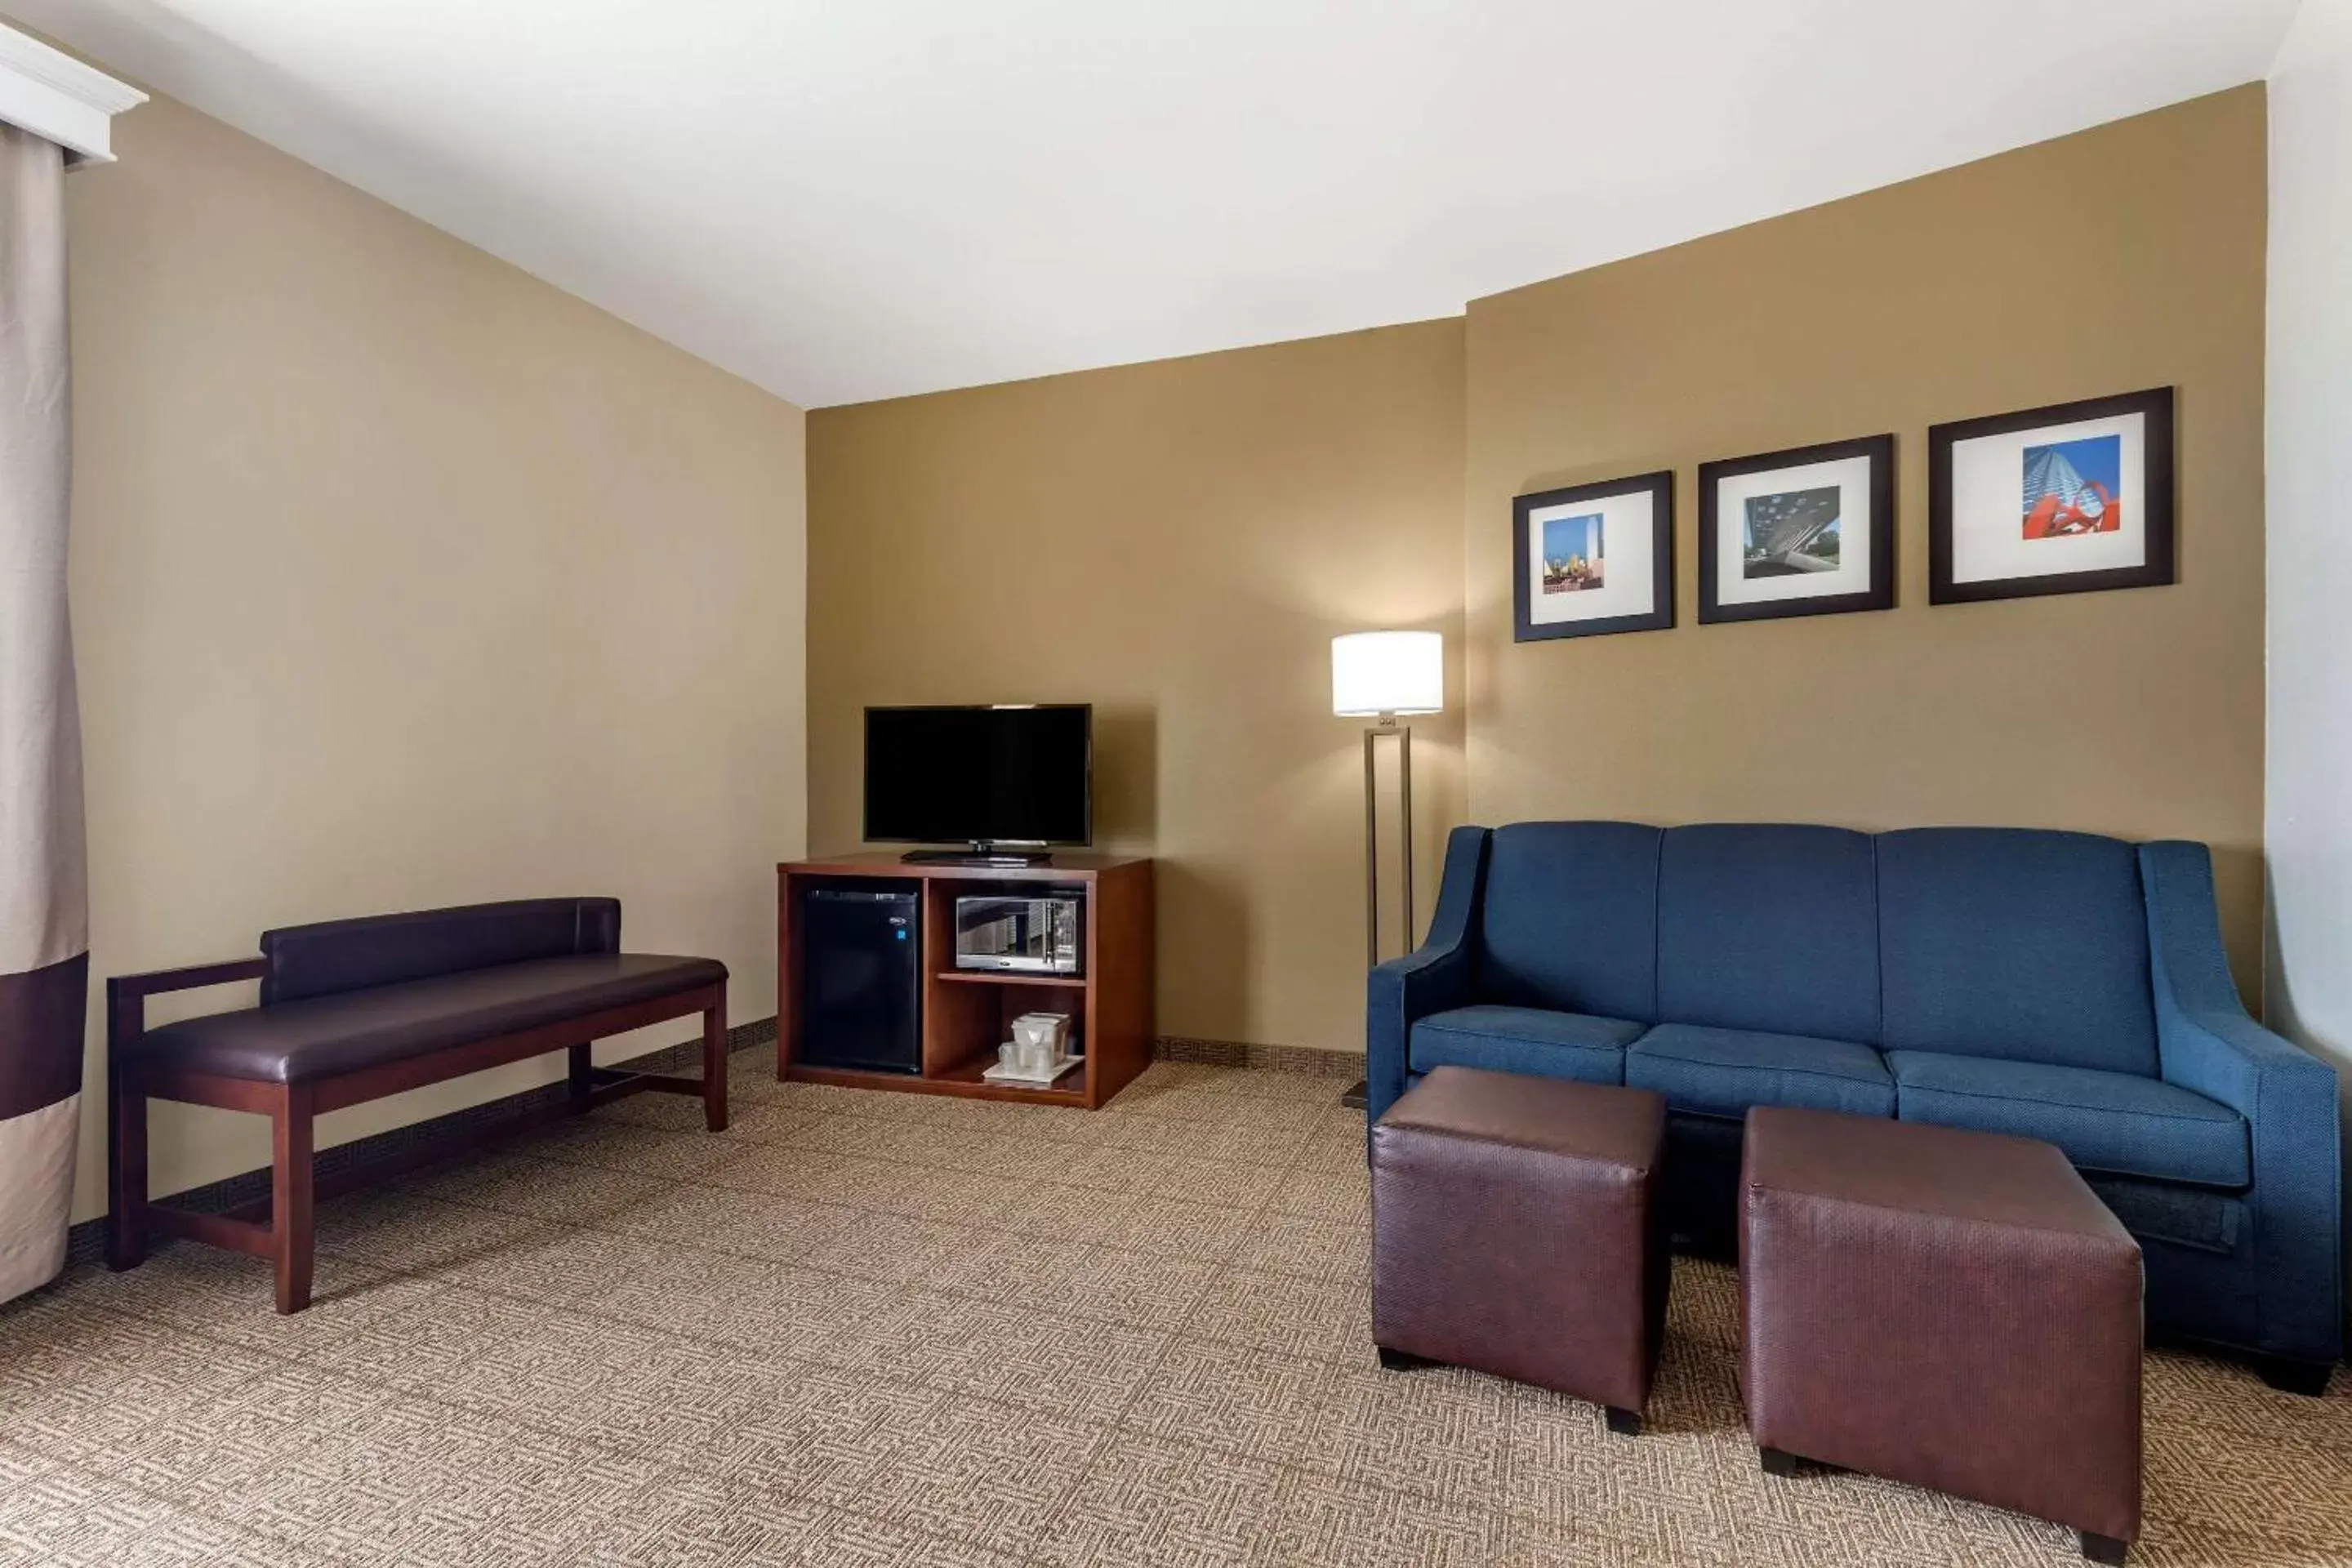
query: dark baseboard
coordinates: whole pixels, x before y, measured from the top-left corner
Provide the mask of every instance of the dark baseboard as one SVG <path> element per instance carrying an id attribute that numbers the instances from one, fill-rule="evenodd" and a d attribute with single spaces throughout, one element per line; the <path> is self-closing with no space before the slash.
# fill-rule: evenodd
<path id="1" fill-rule="evenodd" d="M 569 1105 L 569 1086 L 561 1080 L 320 1151 L 314 1167 L 321 1177 L 408 1152 L 420 1145 L 457 1140 L 491 1143 L 502 1135 L 562 1112 Z M 268 1198 L 271 1189 L 270 1171 L 265 1166 L 173 1194 L 156 1194 L 155 1201 L 201 1212 L 216 1213 Z M 617 1065 L 635 1070 L 691 1073 L 698 1069 L 701 1044 L 697 1040 L 664 1047 Z M 73 1226 L 68 1234 L 67 1265 L 97 1262 L 104 1257 L 106 1221 L 102 1215 Z M 729 1030 L 728 1046 L 730 1054 L 771 1044 L 775 1038 L 776 1020 L 771 1017 L 740 1025 Z"/>

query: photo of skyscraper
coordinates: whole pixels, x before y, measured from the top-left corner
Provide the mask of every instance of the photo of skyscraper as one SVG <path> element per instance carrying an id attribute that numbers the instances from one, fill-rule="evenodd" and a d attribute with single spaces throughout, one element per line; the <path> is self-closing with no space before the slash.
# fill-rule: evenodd
<path id="1" fill-rule="evenodd" d="M 2117 495 L 2121 465 L 2121 438 L 2115 434 L 2025 447 L 2022 461 L 2022 534 L 2027 541 L 2120 530 L 2123 511 Z"/>
<path id="2" fill-rule="evenodd" d="M 1546 519 L 1542 524 L 1542 591 L 1547 594 L 1598 589 L 1604 585 L 1603 515 L 1597 512 L 1569 517 Z"/>

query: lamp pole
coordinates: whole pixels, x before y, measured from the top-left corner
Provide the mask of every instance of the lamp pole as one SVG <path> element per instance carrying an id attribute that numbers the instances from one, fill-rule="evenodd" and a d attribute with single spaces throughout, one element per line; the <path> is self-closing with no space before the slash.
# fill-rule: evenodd
<path id="1" fill-rule="evenodd" d="M 1381 962 L 1377 785 L 1377 743 L 1383 738 L 1394 738 L 1398 743 L 1401 820 L 1400 850 L 1402 916 L 1406 952 L 1412 951 L 1414 921 L 1411 726 L 1399 723 L 1395 713 L 1380 714 L 1378 725 L 1366 728 L 1363 738 L 1367 933 L 1367 967 L 1377 967 Z"/>

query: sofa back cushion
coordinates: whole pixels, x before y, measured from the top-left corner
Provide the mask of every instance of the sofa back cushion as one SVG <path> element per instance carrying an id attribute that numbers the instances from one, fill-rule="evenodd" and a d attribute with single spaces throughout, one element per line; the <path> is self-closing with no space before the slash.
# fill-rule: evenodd
<path id="1" fill-rule="evenodd" d="M 619 950 L 620 908 L 617 899 L 568 898 L 521 900 L 360 918 L 276 930 L 262 934 L 261 950 L 269 965 L 259 996 L 263 1005 L 530 960 Z"/>
<path id="2" fill-rule="evenodd" d="M 1614 822 L 1530 822 L 1498 827 L 1492 834 L 1482 908 L 1477 992 L 1481 1002 L 1656 1022 L 1656 906 L 1660 828 Z"/>
<path id="3" fill-rule="evenodd" d="M 1886 1048 L 2022 1060 L 2151 1075 L 2158 1071 L 2145 904 L 2134 844 L 2086 834 L 2004 828 L 1927 828 L 1886 833 L 1877 842 Z"/>
<path id="4" fill-rule="evenodd" d="M 1818 826 L 1718 824 L 1668 828 L 1661 844 L 1657 901 L 1657 998 L 1661 1021 L 1878 1044 L 1880 1026 L 1879 933 L 1871 838 L 1857 832 Z"/>

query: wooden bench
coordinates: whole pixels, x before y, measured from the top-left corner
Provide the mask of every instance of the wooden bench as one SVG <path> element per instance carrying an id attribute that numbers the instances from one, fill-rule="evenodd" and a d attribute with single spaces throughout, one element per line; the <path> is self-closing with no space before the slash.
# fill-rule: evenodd
<path id="1" fill-rule="evenodd" d="M 323 1182 L 313 1179 L 313 1122 L 317 1115 L 560 1049 L 569 1051 L 569 1110 L 579 1113 L 628 1094 L 653 1089 L 700 1096 L 710 1131 L 727 1127 L 726 967 L 713 959 L 620 952 L 620 904 L 610 898 L 525 900 L 337 921 L 265 932 L 256 959 L 111 978 L 108 983 L 110 1131 L 109 1267 L 121 1271 L 142 1263 L 151 1231 L 272 1259 L 278 1311 L 291 1314 L 309 1305 L 313 1277 L 313 1200 L 448 1154 L 448 1145 L 419 1148 Z M 271 1196 L 226 1213 L 200 1213 L 149 1201 L 146 1103 L 155 1098 L 267 1115 L 274 1126 Z M 698 1012 L 703 1023 L 700 1079 L 595 1068 L 590 1056 L 593 1040 Z M 259 1005 L 146 1028 L 144 1002 L 150 994 L 259 979 Z"/>

